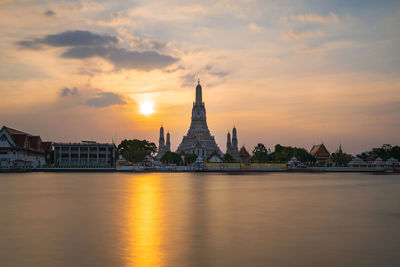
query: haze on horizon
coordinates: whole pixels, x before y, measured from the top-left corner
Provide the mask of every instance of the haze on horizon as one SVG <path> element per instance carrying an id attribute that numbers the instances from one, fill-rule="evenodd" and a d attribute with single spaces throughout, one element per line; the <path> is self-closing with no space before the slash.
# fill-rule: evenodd
<path id="1" fill-rule="evenodd" d="M 346 152 L 357 153 L 388 143 L 395 145 L 400 143 L 400 1 L 353 1 L 337 0 L 326 3 L 315 0 L 291 1 L 224 0 L 218 1 L 98 1 L 59 1 L 1 0 L 0 5 L 0 100 L 0 124 L 42 136 L 43 140 L 62 141 L 96 140 L 106 141 L 136 138 L 157 142 L 160 124 L 171 133 L 172 149 L 176 148 L 189 127 L 197 77 L 201 78 L 209 128 L 221 149 L 225 152 L 226 134 L 235 124 L 238 130 L 239 145 L 245 145 L 250 152 L 259 141 L 272 148 L 277 144 L 309 148 L 315 143 L 324 142 L 331 152 L 336 150 L 340 141 Z"/>

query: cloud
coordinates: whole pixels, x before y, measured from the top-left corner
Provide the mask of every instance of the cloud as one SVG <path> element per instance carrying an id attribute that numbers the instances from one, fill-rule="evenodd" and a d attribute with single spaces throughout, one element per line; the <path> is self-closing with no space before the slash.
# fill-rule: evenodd
<path id="1" fill-rule="evenodd" d="M 283 39 L 288 40 L 299 39 L 318 38 L 324 36 L 325 34 L 324 32 L 320 30 L 314 31 L 307 31 L 309 30 L 304 31 L 292 30 L 288 30 L 290 31 L 283 35 Z"/>
<path id="2" fill-rule="evenodd" d="M 99 46 L 114 45 L 118 43 L 118 39 L 114 36 L 108 35 L 101 35 L 92 33 L 88 31 L 83 31 L 78 30 L 74 31 L 68 31 L 61 33 L 48 35 L 42 38 L 31 40 L 25 41 L 21 41 L 16 44 L 26 48 L 36 47 L 39 45 L 45 45 L 57 47 L 65 47 L 88 46 Z"/>
<path id="3" fill-rule="evenodd" d="M 48 17 L 53 16 L 57 14 L 52 10 L 48 9 L 50 10 L 48 10 L 43 14 L 46 16 L 50 16 Z"/>
<path id="4" fill-rule="evenodd" d="M 109 16 L 111 17 L 107 18 L 96 21 L 96 24 L 104 26 L 109 26 L 126 25 L 130 25 L 131 23 L 131 19 L 128 13 L 127 15 L 125 11 L 122 11 L 118 12 L 114 12 Z"/>
<path id="5" fill-rule="evenodd" d="M 263 28 L 255 23 L 250 23 L 249 25 L 249 29 L 254 32 L 260 32 Z"/>
<path id="6" fill-rule="evenodd" d="M 304 22 L 323 23 L 338 22 L 339 20 L 338 16 L 332 12 L 330 12 L 329 15 L 325 16 L 317 14 L 304 14 L 294 15 L 290 16 L 290 19 L 294 21 L 299 21 L 304 23 Z"/>
<path id="7" fill-rule="evenodd" d="M 157 52 L 151 51 L 137 52 L 139 51 L 130 51 L 126 49 L 122 48 L 108 47 L 74 47 L 69 49 L 62 54 L 62 57 L 67 58 L 83 59 L 97 56 L 105 59 L 114 65 L 118 69 L 133 69 L 149 71 L 155 69 L 161 69 L 174 63 L 179 60 L 168 55 L 164 55 Z"/>
<path id="8" fill-rule="evenodd" d="M 154 51 L 134 51 L 123 48 L 117 47 L 118 39 L 116 36 L 106 34 L 102 35 L 85 31 L 68 31 L 57 34 L 51 34 L 39 39 L 21 41 L 17 43 L 20 47 L 31 49 L 39 49 L 43 45 L 58 47 L 66 47 L 67 49 L 60 56 L 64 58 L 84 59 L 94 57 L 100 57 L 112 63 L 116 69 L 133 69 L 149 71 L 155 69 L 161 69 L 178 61 L 178 59 L 171 56 L 162 54 Z M 151 44 L 152 48 L 160 48 L 166 45 L 163 42 L 154 40 Z"/>
<path id="9" fill-rule="evenodd" d="M 211 72 L 209 73 L 215 76 L 221 77 L 221 78 L 226 76 L 230 74 L 227 72 L 222 71 L 219 71 L 215 72 Z"/>
<path id="10" fill-rule="evenodd" d="M 180 65 L 174 68 L 170 69 L 168 69 L 164 70 L 165 73 L 171 73 L 181 70 L 185 70 L 186 68 L 184 66 Z"/>
<path id="11" fill-rule="evenodd" d="M 105 107 L 113 105 L 122 105 L 126 104 L 126 102 L 125 98 L 121 95 L 115 93 L 109 92 L 98 92 L 94 97 L 90 98 L 86 101 L 86 105 L 98 108 Z"/>
<path id="12" fill-rule="evenodd" d="M 79 94 L 78 93 L 78 89 L 75 87 L 71 89 L 66 87 L 65 87 L 61 89 L 60 94 L 63 97 L 71 96 Z"/>
<path id="13" fill-rule="evenodd" d="M 193 74 L 189 73 L 181 77 L 182 82 L 181 85 L 183 87 L 190 87 L 194 85 L 196 80 L 196 76 Z"/>

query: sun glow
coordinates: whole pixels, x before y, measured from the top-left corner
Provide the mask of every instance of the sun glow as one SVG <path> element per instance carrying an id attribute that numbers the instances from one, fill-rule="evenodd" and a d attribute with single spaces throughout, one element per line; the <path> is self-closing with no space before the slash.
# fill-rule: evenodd
<path id="1" fill-rule="evenodd" d="M 151 101 L 147 101 L 149 100 L 145 101 L 144 101 L 139 104 L 140 112 L 141 114 L 145 115 L 149 115 L 153 113 L 154 113 L 154 103 Z"/>

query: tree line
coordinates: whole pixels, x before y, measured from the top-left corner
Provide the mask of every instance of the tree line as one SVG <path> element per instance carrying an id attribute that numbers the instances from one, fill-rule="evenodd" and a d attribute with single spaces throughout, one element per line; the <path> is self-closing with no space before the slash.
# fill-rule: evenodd
<path id="1" fill-rule="evenodd" d="M 252 151 L 251 160 L 252 162 L 261 163 L 285 163 L 294 157 L 301 162 L 311 164 L 315 164 L 317 159 L 309 153 L 306 149 L 288 146 L 276 145 L 273 152 L 269 151 L 264 144 L 258 143 Z M 155 143 L 144 140 L 137 140 L 139 139 L 128 140 L 124 139 L 118 146 L 118 155 L 122 155 L 127 160 L 133 162 L 142 162 L 148 157 L 154 158 L 157 152 L 157 147 Z M 376 158 L 379 157 L 385 160 L 387 160 L 392 157 L 400 160 L 400 147 L 386 144 L 379 148 L 374 148 L 370 151 L 364 152 L 356 156 L 364 160 L 368 157 L 372 155 Z M 193 164 L 197 159 L 197 155 L 191 153 L 182 155 L 174 152 L 168 151 L 163 156 L 160 161 L 165 164 L 188 165 Z M 346 166 L 351 159 L 351 155 L 346 154 L 340 150 L 331 154 L 331 161 L 337 166 Z M 232 155 L 228 154 L 224 154 L 222 161 L 226 163 L 236 162 Z"/>

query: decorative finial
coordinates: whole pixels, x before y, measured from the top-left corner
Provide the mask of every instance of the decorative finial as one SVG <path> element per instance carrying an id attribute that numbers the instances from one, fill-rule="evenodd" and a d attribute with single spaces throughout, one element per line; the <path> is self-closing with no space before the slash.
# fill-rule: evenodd
<path id="1" fill-rule="evenodd" d="M 198 76 L 198 84 L 200 84 L 200 80 Z"/>

